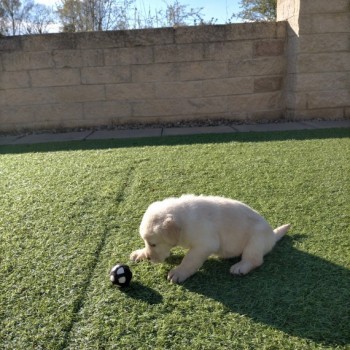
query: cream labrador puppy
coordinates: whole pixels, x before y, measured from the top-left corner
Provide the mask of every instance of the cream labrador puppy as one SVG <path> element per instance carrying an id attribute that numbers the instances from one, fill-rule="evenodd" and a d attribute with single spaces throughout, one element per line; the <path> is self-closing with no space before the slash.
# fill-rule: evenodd
<path id="1" fill-rule="evenodd" d="M 130 256 L 131 260 L 138 261 L 149 258 L 152 262 L 163 262 L 170 254 L 171 247 L 180 246 L 189 249 L 180 265 L 170 271 L 168 275 L 168 280 L 175 283 L 181 283 L 196 272 L 210 255 L 216 255 L 223 258 L 228 258 L 241 256 L 241 260 L 230 268 L 230 272 L 235 275 L 244 275 L 262 264 L 264 255 L 271 251 L 277 241 L 283 237 L 290 227 L 289 223 L 274 230 L 260 214 L 242 202 L 221 197 L 207 196 L 184 195 L 178 198 L 168 198 L 162 201 L 152 203 L 145 212 L 140 227 L 140 234 L 145 244 L 145 248 L 134 251 Z"/>

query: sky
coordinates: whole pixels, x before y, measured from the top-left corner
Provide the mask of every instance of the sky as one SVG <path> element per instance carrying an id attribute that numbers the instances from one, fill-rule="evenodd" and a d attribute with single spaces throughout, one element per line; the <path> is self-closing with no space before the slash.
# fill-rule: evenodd
<path id="1" fill-rule="evenodd" d="M 216 24 L 226 23 L 230 18 L 235 11 L 235 13 L 239 12 L 239 0 L 179 0 L 180 3 L 188 6 L 188 10 L 192 8 L 203 8 L 202 12 L 205 20 L 209 20 L 212 18 L 218 19 L 217 20 Z M 146 8 L 147 10 L 151 5 L 151 8 L 155 8 L 159 9 L 165 6 L 166 0 L 137 0 L 138 5 L 140 9 Z M 173 0 L 168 0 L 168 3 L 173 3 Z"/>
<path id="2" fill-rule="evenodd" d="M 192 8 L 203 8 L 202 13 L 205 20 L 208 21 L 212 19 L 212 18 L 217 19 L 215 24 L 222 24 L 227 22 L 231 17 L 233 13 L 238 13 L 240 9 L 239 8 L 239 0 L 178 0 L 183 5 L 188 5 L 187 9 L 189 10 Z M 143 13 L 147 13 L 150 6 L 152 10 L 164 8 L 166 2 L 173 3 L 173 0 L 136 0 L 136 5 L 139 10 Z M 35 3 L 41 3 L 46 5 L 53 6 L 57 3 L 62 2 L 58 0 L 36 0 Z"/>

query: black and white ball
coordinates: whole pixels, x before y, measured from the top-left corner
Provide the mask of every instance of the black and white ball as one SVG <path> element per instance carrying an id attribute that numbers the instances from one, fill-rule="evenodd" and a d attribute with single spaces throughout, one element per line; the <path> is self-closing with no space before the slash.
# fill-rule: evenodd
<path id="1" fill-rule="evenodd" d="M 128 265 L 118 264 L 111 269 L 110 274 L 110 279 L 112 283 L 119 287 L 128 287 L 132 278 L 132 273 Z"/>

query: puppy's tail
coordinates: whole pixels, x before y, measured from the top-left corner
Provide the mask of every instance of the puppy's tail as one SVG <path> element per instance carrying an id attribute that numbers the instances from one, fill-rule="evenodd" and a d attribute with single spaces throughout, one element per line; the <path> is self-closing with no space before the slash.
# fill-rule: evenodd
<path id="1" fill-rule="evenodd" d="M 290 224 L 286 224 L 274 229 L 275 236 L 275 240 L 276 242 L 280 240 L 287 232 L 290 228 L 291 226 Z"/>

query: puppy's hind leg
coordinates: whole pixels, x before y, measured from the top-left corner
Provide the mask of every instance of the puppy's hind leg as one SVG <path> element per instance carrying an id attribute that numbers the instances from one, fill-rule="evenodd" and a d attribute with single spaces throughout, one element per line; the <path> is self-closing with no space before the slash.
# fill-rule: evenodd
<path id="1" fill-rule="evenodd" d="M 264 255 L 260 245 L 256 242 L 252 242 L 247 245 L 242 254 L 241 261 L 233 265 L 230 269 L 230 273 L 240 276 L 245 275 L 258 266 L 262 265 L 263 261 L 263 257 Z"/>

